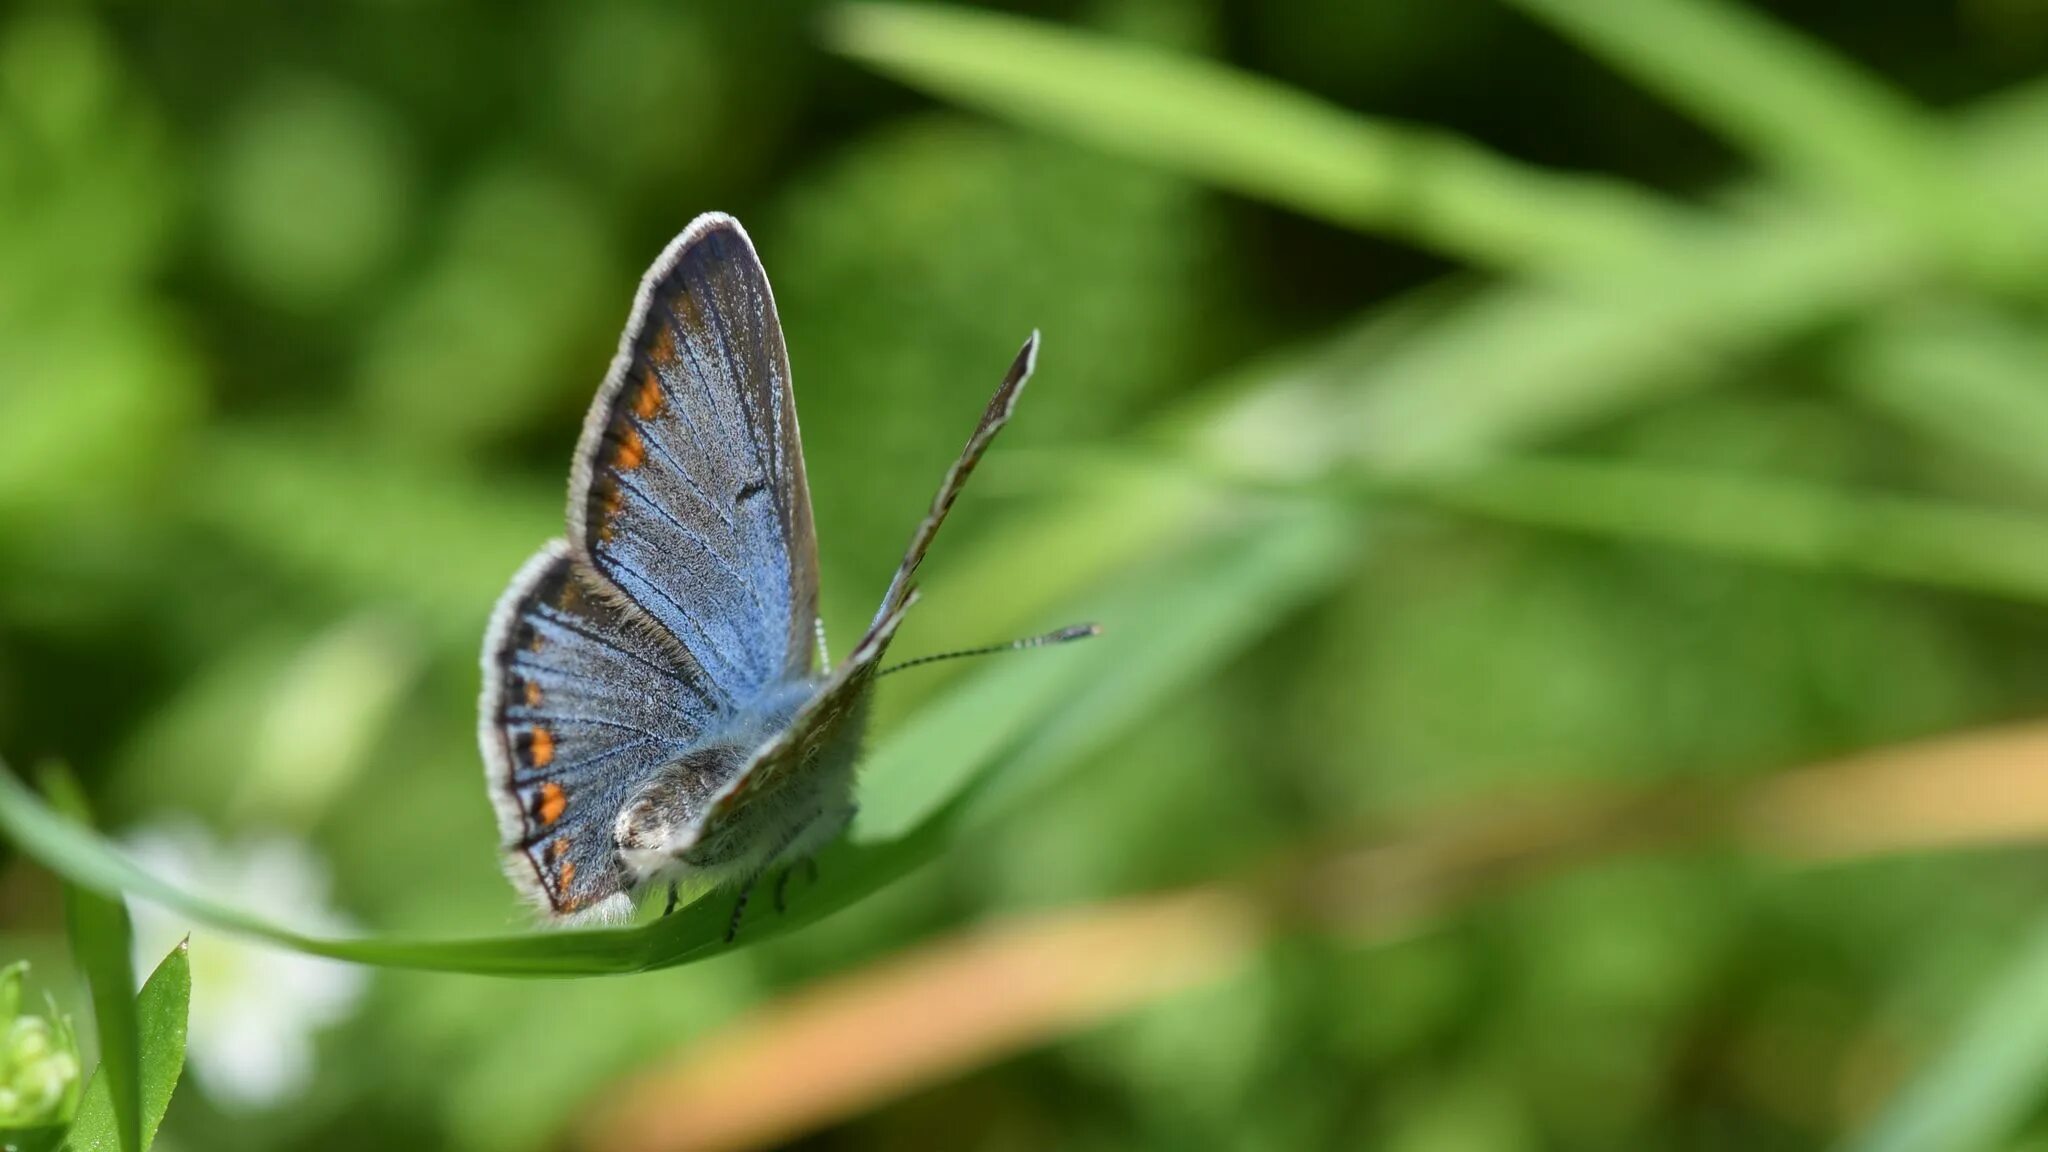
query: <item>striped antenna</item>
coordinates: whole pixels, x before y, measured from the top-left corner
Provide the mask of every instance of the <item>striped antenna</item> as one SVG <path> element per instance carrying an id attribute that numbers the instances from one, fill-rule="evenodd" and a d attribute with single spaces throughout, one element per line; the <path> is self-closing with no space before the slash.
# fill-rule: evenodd
<path id="1" fill-rule="evenodd" d="M 1066 643 L 1102 634 L 1101 626 L 1093 623 L 1084 623 L 1063 628 L 1043 634 L 999 644 L 918 657 L 883 669 L 876 675 L 886 675 L 922 665 L 960 658 L 981 656 Z"/>

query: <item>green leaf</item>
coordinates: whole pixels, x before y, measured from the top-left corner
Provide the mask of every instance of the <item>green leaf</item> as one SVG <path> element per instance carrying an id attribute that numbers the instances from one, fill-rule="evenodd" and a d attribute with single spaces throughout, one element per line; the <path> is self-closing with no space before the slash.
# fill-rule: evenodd
<path id="1" fill-rule="evenodd" d="M 190 973 L 187 943 L 179 943 L 158 966 L 134 1001 L 139 1025 L 141 1138 L 143 1147 L 152 1144 L 184 1067 L 190 995 Z M 111 1152 L 119 1146 L 115 1113 L 107 1081 L 96 1075 L 88 1086 L 67 1141 L 72 1152 Z"/>
<path id="2" fill-rule="evenodd" d="M 1598 280 L 1618 260 L 1633 264 L 1670 231 L 1689 226 L 1689 214 L 1621 182 L 1560 175 L 1516 164 L 1453 135 L 1364 119 L 1280 84 L 1214 63 L 999 14 L 956 8 L 879 3 L 846 5 L 833 11 L 826 33 L 833 48 L 886 74 L 949 99 L 1193 176 L 1230 190 L 1351 226 L 1401 234 L 1484 265 Z"/>
<path id="3" fill-rule="evenodd" d="M 1123 644 L 1087 660 L 1089 645 L 995 666 L 932 704 L 930 725 L 911 724 L 877 751 L 862 799 L 878 812 L 854 837 L 819 855 L 821 882 L 792 893 L 786 915 L 764 912 L 744 926 L 739 943 L 752 943 L 809 923 L 878 889 L 939 852 L 971 800 L 976 819 L 985 819 L 1026 781 L 1005 782 L 1012 770 L 1038 777 L 1099 747 L 1180 684 L 1206 674 L 1279 619 L 1273 605 L 1295 602 L 1341 576 L 1352 557 L 1350 520 L 1320 505 L 1282 502 L 1233 519 L 1194 550 L 1195 560 L 1133 574 L 1092 605 Z M 150 899 L 200 923 L 309 953 L 375 965 L 519 976 L 558 977 L 646 971 L 691 962 L 724 952 L 729 905 L 724 899 L 701 900 L 664 919 L 634 928 L 549 932 L 455 940 L 315 937 L 175 887 L 137 866 L 87 828 L 52 811 L 10 775 L 0 771 L 0 834 L 83 889 Z M 994 713 L 1015 740 L 977 741 L 960 737 Z M 890 835 L 878 841 L 875 820 L 884 821 Z M 1106 691 L 1102 679 L 1129 678 Z"/>
<path id="4" fill-rule="evenodd" d="M 1798 481 L 1735 476 L 1624 462 L 1521 458 L 1403 488 L 1433 503 L 1523 524 L 1683 546 L 1719 554 L 1801 568 L 1878 577 L 2034 601 L 2048 601 L 2048 520 L 1920 498 L 1865 495 Z"/>
<path id="5" fill-rule="evenodd" d="M 92 1004 L 100 1062 L 93 1079 L 106 1085 L 109 1119 L 115 1140 L 109 1147 L 125 1152 L 141 1152 L 140 1057 L 132 950 L 132 928 L 120 893 L 72 883 L 64 888 L 67 927 L 74 959 L 87 979 Z M 90 821 L 85 796 L 67 772 L 52 767 L 43 774 L 54 804 L 80 824 Z"/>

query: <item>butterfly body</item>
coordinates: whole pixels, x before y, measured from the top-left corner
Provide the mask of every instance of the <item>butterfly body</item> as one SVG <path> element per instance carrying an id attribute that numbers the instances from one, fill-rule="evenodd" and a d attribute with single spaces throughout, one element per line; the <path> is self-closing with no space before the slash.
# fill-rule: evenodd
<path id="1" fill-rule="evenodd" d="M 917 531 L 868 631 L 832 674 L 814 668 L 818 588 L 816 542 L 787 357 L 767 277 L 743 228 L 716 212 L 694 220 L 646 273 L 611 368 L 587 416 L 571 470 L 567 538 L 549 543 L 520 570 L 500 600 L 484 639 L 479 735 L 509 878 L 532 901 L 557 920 L 625 919 L 637 893 L 662 882 L 746 886 L 775 864 L 804 858 L 838 834 L 854 814 L 853 779 L 878 663 L 915 596 L 910 579 L 966 478 L 1008 416 L 1035 360 L 1036 335 L 1024 346 Z"/>
<path id="2" fill-rule="evenodd" d="M 834 726 L 809 763 L 793 765 L 773 782 L 739 793 L 730 818 L 700 832 L 692 829 L 698 814 L 709 809 L 721 791 L 746 779 L 754 753 L 791 723 L 800 707 L 823 687 L 823 679 L 789 683 L 740 713 L 729 726 L 654 775 L 630 797 L 615 821 L 612 836 L 627 870 L 651 883 L 662 879 L 711 888 L 757 876 L 781 859 L 802 859 L 835 837 L 855 815 L 854 776 L 864 716 Z"/>

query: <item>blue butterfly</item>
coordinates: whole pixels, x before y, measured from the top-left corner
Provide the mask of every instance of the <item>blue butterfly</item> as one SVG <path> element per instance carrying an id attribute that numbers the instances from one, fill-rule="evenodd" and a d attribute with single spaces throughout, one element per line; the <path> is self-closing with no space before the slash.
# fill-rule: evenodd
<path id="1" fill-rule="evenodd" d="M 573 461 L 565 538 L 550 542 L 519 571 L 498 603 L 483 641 L 480 740 L 510 881 L 556 920 L 625 920 L 639 893 L 666 881 L 672 909 L 678 879 L 700 887 L 737 886 L 734 930 L 754 882 L 773 866 L 806 859 L 845 828 L 854 813 L 853 774 L 879 663 L 914 600 L 913 575 L 966 480 L 1010 414 L 1035 362 L 1037 333 L 1023 345 L 916 532 L 868 630 L 839 669 L 825 667 L 815 533 L 786 350 L 768 281 L 748 236 L 732 217 L 704 214 L 671 243 L 643 279 L 616 356 L 588 414 Z M 1093 635 L 1086 625 L 1005 648 Z"/>

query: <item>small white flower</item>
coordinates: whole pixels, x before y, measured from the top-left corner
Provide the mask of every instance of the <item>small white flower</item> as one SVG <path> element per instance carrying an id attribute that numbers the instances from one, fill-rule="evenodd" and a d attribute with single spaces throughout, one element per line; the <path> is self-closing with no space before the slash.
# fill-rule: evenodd
<path id="1" fill-rule="evenodd" d="M 348 1017 L 364 991 L 368 974 L 361 968 L 225 936 L 194 937 L 190 951 L 192 987 L 187 1055 L 190 1069 L 209 1096 L 227 1107 L 259 1108 L 278 1104 L 298 1094 L 310 1080 L 314 1063 L 313 1033 Z M 317 935 L 346 934 L 353 925 L 328 906 L 327 869 L 306 842 L 280 833 L 254 834 L 226 843 L 193 821 L 181 818 L 138 829 L 125 842 L 138 864 L 173 884 Z M 190 930 L 174 913 L 138 899 L 131 900 L 138 976 L 145 976 Z"/>

